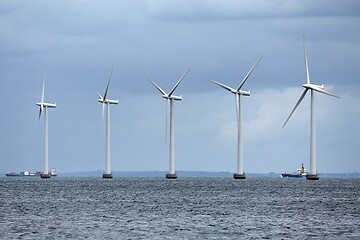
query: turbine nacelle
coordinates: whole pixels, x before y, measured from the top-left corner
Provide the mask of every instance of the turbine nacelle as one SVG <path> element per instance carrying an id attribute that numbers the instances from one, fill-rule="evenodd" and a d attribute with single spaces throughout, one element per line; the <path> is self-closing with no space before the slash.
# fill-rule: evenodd
<path id="1" fill-rule="evenodd" d="M 305 84 L 303 84 L 303 87 L 307 89 L 305 91 L 309 90 L 310 89 L 324 94 L 338 98 L 340 98 L 340 97 L 326 90 L 325 89 L 323 83 L 322 85 L 318 85 L 309 83 Z"/>
<path id="2" fill-rule="evenodd" d="M 52 104 L 53 103 L 43 103 L 39 102 L 41 103 L 36 103 L 37 106 L 43 107 L 56 108 L 56 103 Z"/>
<path id="3" fill-rule="evenodd" d="M 250 90 L 246 91 L 242 90 L 239 89 L 239 90 L 229 87 L 225 85 L 212 80 L 210 80 L 214 83 L 220 86 L 221 87 L 222 87 L 234 94 L 245 96 L 250 96 L 251 94 L 250 95 Z"/>
<path id="4" fill-rule="evenodd" d="M 98 102 L 105 104 L 118 104 L 119 102 L 118 98 L 117 100 L 108 99 L 102 100 L 104 99 L 100 98 L 99 97 Z"/>
<path id="5" fill-rule="evenodd" d="M 250 93 L 250 89 L 249 91 L 245 91 L 241 90 L 240 89 L 239 94 L 245 96 L 250 96 L 251 94 Z"/>
<path id="6" fill-rule="evenodd" d="M 323 85 L 319 85 L 308 83 L 304 84 L 303 83 L 303 87 L 309 89 L 314 89 L 319 88 L 324 89 L 324 85 L 322 84 Z"/>
<path id="7" fill-rule="evenodd" d="M 166 99 L 171 99 L 179 101 L 183 100 L 182 99 L 182 95 L 178 96 L 172 95 L 170 96 L 166 95 L 161 96 Z"/>

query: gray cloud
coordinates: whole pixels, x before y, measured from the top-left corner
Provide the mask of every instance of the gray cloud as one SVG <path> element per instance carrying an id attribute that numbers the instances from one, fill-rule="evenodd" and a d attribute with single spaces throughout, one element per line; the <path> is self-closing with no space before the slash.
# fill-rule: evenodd
<path id="1" fill-rule="evenodd" d="M 338 2 L 337 0 L 329 1 L 324 0 L 315 2 L 310 0 L 302 1 L 290 1 L 284 0 L 268 1 L 264 0 L 248 1 L 238 1 L 234 0 L 222 1 L 213 0 L 209 1 L 204 0 L 190 1 L 171 1 L 157 0 L 153 1 L 149 0 L 148 3 L 149 14 L 161 20 L 199 21 L 239 20 L 252 19 L 266 19 L 273 18 L 277 19 L 288 18 L 326 17 L 359 17 L 360 11 L 360 5 L 358 1 L 351 0 Z"/>

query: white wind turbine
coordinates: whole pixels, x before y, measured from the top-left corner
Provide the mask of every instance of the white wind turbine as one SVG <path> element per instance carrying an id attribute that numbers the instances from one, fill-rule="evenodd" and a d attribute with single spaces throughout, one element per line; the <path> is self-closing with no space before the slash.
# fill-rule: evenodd
<path id="1" fill-rule="evenodd" d="M 237 171 L 234 175 L 235 180 L 236 179 L 245 179 L 246 175 L 243 170 L 243 153 L 242 142 L 241 117 L 241 96 L 250 96 L 250 91 L 247 91 L 241 90 L 242 87 L 262 57 L 260 57 L 247 74 L 241 82 L 237 89 L 232 88 L 226 85 L 213 80 L 211 80 L 212 82 L 221 87 L 229 91 L 234 94 L 235 94 L 236 100 L 236 107 L 238 131 L 238 136 L 237 155 Z"/>
<path id="2" fill-rule="evenodd" d="M 111 178 L 113 177 L 111 173 L 110 166 L 110 104 L 118 104 L 118 99 L 116 100 L 109 99 L 107 98 L 107 94 L 113 70 L 112 68 L 110 75 L 105 92 L 103 97 L 98 93 L 97 93 L 99 97 L 98 102 L 102 103 L 102 116 L 104 119 L 104 109 L 106 104 L 106 150 L 105 169 L 105 173 L 103 174 L 103 178 Z"/>
<path id="3" fill-rule="evenodd" d="M 167 137 L 168 119 L 168 115 L 169 109 L 170 107 L 170 133 L 169 154 L 169 173 L 166 174 L 166 178 L 171 179 L 176 179 L 177 177 L 175 170 L 174 148 L 174 123 L 173 119 L 174 105 L 174 100 L 181 101 L 182 99 L 182 94 L 181 96 L 177 96 L 173 95 L 174 92 L 180 83 L 189 71 L 190 67 L 182 76 L 178 81 L 173 88 L 168 94 L 155 83 L 149 79 L 150 82 L 159 90 L 162 95 L 162 97 L 166 99 L 166 119 L 165 138 L 165 142 Z"/>
<path id="4" fill-rule="evenodd" d="M 316 152 L 315 121 L 315 98 L 314 91 L 315 91 L 335 97 L 340 98 L 334 94 L 329 92 L 324 89 L 324 85 L 319 85 L 311 84 L 310 81 L 308 65 L 305 37 L 304 38 L 304 55 L 305 59 L 306 77 L 307 82 L 303 86 L 305 89 L 295 106 L 286 120 L 283 126 L 284 127 L 298 106 L 304 98 L 309 89 L 311 93 L 311 98 L 310 131 L 310 175 L 306 175 L 307 179 L 312 180 L 318 180 L 319 176 L 317 175 L 316 164 Z"/>
<path id="5" fill-rule="evenodd" d="M 43 171 L 40 176 L 42 177 L 40 178 L 50 178 L 51 174 L 49 174 L 48 163 L 48 114 L 47 112 L 48 108 L 56 108 L 56 103 L 54 104 L 50 103 L 46 103 L 44 99 L 45 91 L 45 80 L 46 66 L 45 64 L 42 91 L 41 102 L 35 104 L 40 107 L 38 121 L 40 121 L 40 118 L 43 111 L 44 113 L 44 166 Z"/>

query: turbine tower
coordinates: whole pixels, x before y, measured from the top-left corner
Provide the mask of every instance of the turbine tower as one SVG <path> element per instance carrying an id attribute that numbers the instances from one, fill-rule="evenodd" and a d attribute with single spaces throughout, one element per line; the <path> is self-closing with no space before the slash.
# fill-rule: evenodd
<path id="1" fill-rule="evenodd" d="M 242 87 L 260 60 L 261 60 L 262 56 L 261 56 L 253 66 L 241 82 L 239 86 L 235 89 L 230 87 L 226 85 L 213 80 L 211 80 L 212 82 L 234 94 L 235 94 L 236 102 L 236 110 L 238 130 L 237 153 L 237 172 L 233 175 L 235 179 L 244 179 L 246 178 L 246 174 L 244 173 L 243 166 L 243 158 L 242 137 L 242 133 L 241 106 L 241 96 L 250 96 L 250 91 L 247 91 L 241 90 Z"/>
<path id="2" fill-rule="evenodd" d="M 168 124 L 168 117 L 169 107 L 170 109 L 170 133 L 169 154 L 169 171 L 166 175 L 166 178 L 171 179 L 176 179 L 177 177 L 175 170 L 174 148 L 174 122 L 173 118 L 174 106 L 174 100 L 180 101 L 182 100 L 182 96 L 177 96 L 173 95 L 174 92 L 180 83 L 189 71 L 190 67 L 181 77 L 170 92 L 168 94 L 161 88 L 155 83 L 149 79 L 149 80 L 159 91 L 162 95 L 162 97 L 166 99 L 166 116 L 165 137 L 165 141 L 166 143 Z"/>
<path id="3" fill-rule="evenodd" d="M 43 111 L 44 113 L 44 166 L 43 171 L 40 176 L 42 177 L 40 178 L 50 178 L 51 174 L 49 173 L 48 164 L 48 108 L 56 108 L 56 103 L 54 104 L 50 103 L 46 103 L 44 99 L 45 91 L 45 78 L 46 70 L 46 66 L 45 64 L 42 91 L 41 102 L 35 104 L 40 107 L 38 121 L 40 121 L 40 118 Z"/>
<path id="4" fill-rule="evenodd" d="M 314 91 L 315 91 L 331 96 L 340 98 L 334 94 L 329 92 L 330 91 L 325 90 L 324 85 L 319 85 L 311 84 L 310 79 L 308 65 L 306 44 L 304 35 L 304 55 L 305 59 L 306 77 L 306 83 L 302 85 L 305 89 L 295 106 L 286 120 L 283 126 L 284 127 L 298 106 L 304 98 L 309 89 L 311 93 L 311 103 L 310 126 L 310 175 L 306 175 L 307 179 L 312 180 L 318 180 L 319 176 L 317 175 L 316 164 L 316 147 L 315 124 L 315 96 Z"/>
<path id="5" fill-rule="evenodd" d="M 102 103 L 102 118 L 104 118 L 104 109 L 106 104 L 106 147 L 105 166 L 105 173 L 103 174 L 103 178 L 111 178 L 113 177 L 111 173 L 110 166 L 110 104 L 118 104 L 118 99 L 116 100 L 109 99 L 107 98 L 107 94 L 113 70 L 112 68 L 110 75 L 107 85 L 104 95 L 105 96 L 102 96 L 98 93 L 97 93 L 99 97 L 98 102 Z"/>

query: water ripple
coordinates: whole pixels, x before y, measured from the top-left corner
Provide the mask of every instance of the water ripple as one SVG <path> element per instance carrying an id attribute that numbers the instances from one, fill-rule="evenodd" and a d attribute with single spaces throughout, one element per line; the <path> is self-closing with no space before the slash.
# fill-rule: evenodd
<path id="1" fill-rule="evenodd" d="M 59 177 L 46 180 L 34 178 L 0 178 L 0 239 L 163 239 L 301 239 L 305 238 L 332 239 L 360 239 L 360 179 L 322 179 L 316 182 L 296 179 L 252 178 L 240 181 L 229 178 L 183 178 L 175 180 L 167 180 L 163 178 L 115 178 L 111 180 L 105 180 L 101 178 L 63 178 Z"/>

